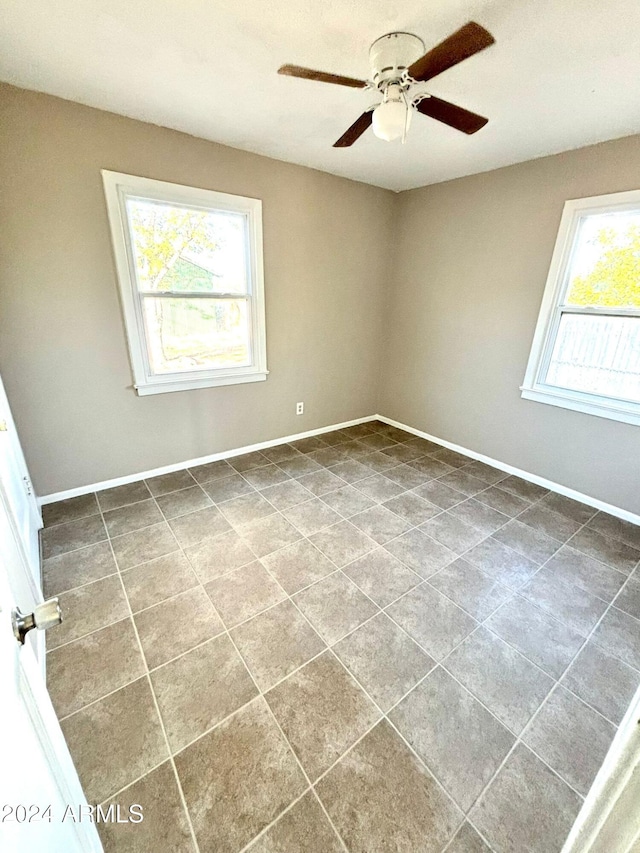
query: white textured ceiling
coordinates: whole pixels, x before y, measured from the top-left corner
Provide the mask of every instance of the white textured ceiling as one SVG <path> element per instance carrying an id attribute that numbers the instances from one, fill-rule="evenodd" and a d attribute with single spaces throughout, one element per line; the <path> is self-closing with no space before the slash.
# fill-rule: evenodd
<path id="1" fill-rule="evenodd" d="M 0 79 L 237 147 L 395 190 L 424 185 L 640 131 L 640 0 L 394 0 L 62 0 L 2 0 L 0 19 Z M 368 76 L 368 47 L 375 38 L 391 30 L 411 31 L 431 46 L 469 20 L 476 20 L 494 34 L 497 44 L 431 81 L 429 91 L 491 118 L 488 126 L 470 138 L 423 116 L 415 116 L 407 144 L 382 142 L 369 131 L 350 149 L 333 149 L 332 144 L 371 101 L 370 93 L 276 75 L 279 65 L 291 63 L 358 77 Z"/>

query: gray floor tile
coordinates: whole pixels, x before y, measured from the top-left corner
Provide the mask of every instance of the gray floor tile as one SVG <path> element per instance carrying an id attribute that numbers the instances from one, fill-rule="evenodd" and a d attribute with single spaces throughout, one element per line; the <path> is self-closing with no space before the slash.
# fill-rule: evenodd
<path id="1" fill-rule="evenodd" d="M 457 469 L 439 478 L 440 482 L 471 497 L 482 491 L 486 488 L 487 484 L 463 470 Z"/>
<path id="2" fill-rule="evenodd" d="M 47 653 L 47 687 L 57 714 L 60 719 L 144 674 L 144 664 L 130 617 Z"/>
<path id="3" fill-rule="evenodd" d="M 407 696 L 388 716 L 463 810 L 468 810 L 493 776 L 515 742 L 515 737 L 467 691 L 439 666 Z"/>
<path id="4" fill-rule="evenodd" d="M 441 509 L 425 500 L 418 495 L 412 492 L 406 492 L 385 502 L 384 506 L 414 526 L 422 524 L 440 513 Z"/>
<path id="5" fill-rule="evenodd" d="M 221 635 L 199 646 L 153 671 L 151 679 L 171 750 L 175 753 L 256 696 L 258 691 L 242 660 L 227 635 Z"/>
<path id="6" fill-rule="evenodd" d="M 99 513 L 95 493 L 85 494 L 52 503 L 43 505 L 41 509 L 43 520 L 45 527 L 50 527 L 58 524 L 76 520 Z"/>
<path id="7" fill-rule="evenodd" d="M 342 520 L 341 516 L 320 499 L 308 495 L 311 499 L 303 503 L 298 504 L 283 512 L 285 518 L 295 526 L 304 536 L 308 536 L 336 523 Z"/>
<path id="8" fill-rule="evenodd" d="M 492 537 L 488 537 L 465 553 L 464 559 L 477 566 L 494 579 L 516 590 L 533 577 L 540 566 Z"/>
<path id="9" fill-rule="evenodd" d="M 249 483 L 242 475 L 232 472 L 230 476 L 222 478 L 205 483 L 202 487 L 211 500 L 217 504 L 254 492 L 254 486 Z"/>
<path id="10" fill-rule="evenodd" d="M 377 543 L 381 545 L 397 537 L 411 528 L 411 524 L 383 506 L 377 505 L 369 509 L 350 517 L 350 522 L 369 536 Z"/>
<path id="11" fill-rule="evenodd" d="M 168 757 L 167 749 L 147 678 L 141 678 L 62 721 L 62 730 L 73 757 L 85 793 L 89 801 L 95 803 L 103 801 Z"/>
<path id="12" fill-rule="evenodd" d="M 464 467 L 464 471 L 481 480 L 490 486 L 494 485 L 502 480 L 507 479 L 508 475 L 505 472 L 478 460 L 469 461 L 468 457 L 463 457 L 467 459 L 467 463 Z"/>
<path id="13" fill-rule="evenodd" d="M 232 457 L 228 459 L 229 465 L 235 470 L 242 473 L 270 464 L 268 458 L 258 451 L 256 451 Z"/>
<path id="14" fill-rule="evenodd" d="M 238 531 L 241 537 L 245 542 L 258 557 L 263 557 L 275 551 L 300 539 L 301 534 L 286 518 L 279 514 L 274 514 L 238 527 Z"/>
<path id="15" fill-rule="evenodd" d="M 301 456 L 300 451 L 293 447 L 291 444 L 286 443 L 284 444 L 280 444 L 270 448 L 264 448 L 260 451 L 269 461 L 277 464 L 281 461 Z"/>
<path id="16" fill-rule="evenodd" d="M 303 453 L 307 454 L 324 448 L 328 446 L 323 439 L 322 436 L 311 436 L 291 442 L 291 446 Z"/>
<path id="17" fill-rule="evenodd" d="M 303 793 L 307 784 L 295 759 L 262 699 L 257 699 L 175 756 L 175 763 L 200 849 L 217 853 L 236 853 L 279 816 L 282 810 Z"/>
<path id="18" fill-rule="evenodd" d="M 258 560 L 217 578 L 204 585 L 206 591 L 227 627 L 231 627 L 252 617 L 285 598 L 284 591 Z"/>
<path id="19" fill-rule="evenodd" d="M 254 561 L 255 554 L 238 534 L 233 529 L 216 537 L 204 540 L 185 549 L 185 553 L 199 578 L 203 584 L 221 575 Z"/>
<path id="20" fill-rule="evenodd" d="M 369 599 L 342 572 L 337 572 L 295 595 L 294 600 L 300 609 L 327 643 L 332 644 L 375 614 L 379 608 Z"/>
<path id="21" fill-rule="evenodd" d="M 47 633 L 47 648 L 50 650 L 125 618 L 129 615 L 129 610 L 120 579 L 117 575 L 112 575 L 59 595 L 59 603 L 63 616 L 63 622 Z"/>
<path id="22" fill-rule="evenodd" d="M 176 491 L 186 489 L 195 485 L 194 477 L 186 470 L 180 470 L 157 476 L 144 481 L 151 494 L 157 497 Z"/>
<path id="23" fill-rule="evenodd" d="M 323 433 L 323 442 L 331 447 L 345 443 L 351 440 L 350 436 L 343 430 L 338 429 L 327 433 Z"/>
<path id="24" fill-rule="evenodd" d="M 104 521 L 110 537 L 116 537 L 163 521 L 163 517 L 154 500 L 150 499 L 112 510 L 106 511 L 104 515 Z"/>
<path id="25" fill-rule="evenodd" d="M 323 496 L 346 485 L 346 481 L 330 471 L 324 470 L 316 473 L 309 474 L 299 478 L 298 482 L 302 485 L 314 495 L 319 496 Z"/>
<path id="26" fill-rule="evenodd" d="M 376 502 L 357 489 L 352 486 L 348 485 L 323 495 L 322 499 L 326 504 L 343 517 L 346 518 L 361 512 L 374 506 Z"/>
<path id="27" fill-rule="evenodd" d="M 488 619 L 486 625 L 503 639 L 554 678 L 560 678 L 584 642 L 582 635 L 516 595 Z"/>
<path id="28" fill-rule="evenodd" d="M 632 547 L 617 539 L 602 534 L 587 526 L 576 533 L 571 539 L 568 544 L 572 547 L 628 575 L 634 570 L 640 560 L 640 550 Z"/>
<path id="29" fill-rule="evenodd" d="M 45 528 L 41 531 L 42 555 L 44 560 L 97 543 L 106 539 L 107 535 L 101 516 L 95 515 Z"/>
<path id="30" fill-rule="evenodd" d="M 519 735 L 556 683 L 547 674 L 521 655 L 512 647 L 481 626 L 445 659 L 444 666 L 509 728 Z"/>
<path id="31" fill-rule="evenodd" d="M 282 511 L 309 500 L 313 497 L 312 493 L 295 480 L 288 480 L 284 482 L 264 489 L 261 493 L 276 509 Z"/>
<path id="32" fill-rule="evenodd" d="M 383 450 L 394 446 L 397 442 L 389 437 L 379 433 L 374 433 L 359 439 L 360 443 L 367 447 L 372 451 L 376 451 Z M 412 447 L 412 445 L 408 445 L 407 446 Z"/>
<path id="33" fill-rule="evenodd" d="M 495 510 L 474 498 L 470 498 L 465 501 L 456 505 L 449 510 L 450 514 L 456 516 L 461 520 L 483 532 L 487 536 L 495 531 L 508 522 L 509 516 Z"/>
<path id="34" fill-rule="evenodd" d="M 269 464 L 263 467 L 256 468 L 243 472 L 244 477 L 255 489 L 263 489 L 285 481 L 289 478 L 289 474 L 280 467 L 273 464 Z"/>
<path id="35" fill-rule="evenodd" d="M 103 512 L 135 503 L 150 498 L 151 493 L 143 480 L 110 488 L 97 492 L 97 498 Z"/>
<path id="36" fill-rule="evenodd" d="M 518 592 L 529 601 L 583 635 L 587 636 L 597 623 L 607 608 L 607 603 L 574 585 L 566 584 L 553 574 L 551 569 L 544 568 Z"/>
<path id="37" fill-rule="evenodd" d="M 473 827 L 467 822 L 465 822 L 447 849 L 447 853 L 491 853 L 490 849 L 485 843 Z"/>
<path id="38" fill-rule="evenodd" d="M 207 538 L 214 537 L 232 528 L 216 506 L 205 508 L 171 520 L 169 524 L 176 538 L 182 547 L 190 546 Z"/>
<path id="39" fill-rule="evenodd" d="M 387 711 L 435 666 L 435 661 L 422 651 L 412 639 L 384 614 L 380 613 L 335 645 L 334 650 L 369 695 L 383 711 Z"/>
<path id="40" fill-rule="evenodd" d="M 321 531 L 309 537 L 309 540 L 337 566 L 342 567 L 372 550 L 376 547 L 376 543 L 353 525 L 347 521 L 343 521 L 338 524 Z"/>
<path id="41" fill-rule="evenodd" d="M 281 603 L 258 615 L 231 631 L 231 635 L 260 689 L 264 692 L 326 648 L 325 644 L 293 604 L 286 600 Z"/>
<path id="42" fill-rule="evenodd" d="M 127 570 L 122 573 L 122 578 L 133 613 L 147 608 L 188 589 L 198 585 L 198 580 L 187 560 L 181 552 L 174 552 L 150 561 L 132 569 Z"/>
<path id="43" fill-rule="evenodd" d="M 429 577 L 456 559 L 456 554 L 440 543 L 436 542 L 420 530 L 414 529 L 393 540 L 385 545 L 386 550 L 423 578 Z"/>
<path id="44" fill-rule="evenodd" d="M 442 448 L 439 450 L 431 453 L 431 457 L 454 468 L 462 468 L 470 463 L 470 457 L 464 455 L 456 451 L 446 448 Z"/>
<path id="45" fill-rule="evenodd" d="M 556 493 L 550 492 L 540 502 L 541 505 L 564 515 L 580 524 L 585 524 L 596 514 L 597 510 L 582 503 Z"/>
<path id="46" fill-rule="evenodd" d="M 384 607 L 420 583 L 421 578 L 405 566 L 398 560 L 385 550 L 378 548 L 345 567 L 344 573 L 352 580 L 380 607 Z"/>
<path id="47" fill-rule="evenodd" d="M 348 460 L 358 461 L 365 456 L 370 454 L 371 450 L 365 445 L 361 444 L 359 440 L 354 440 L 341 444 L 339 448 L 346 456 Z"/>
<path id="48" fill-rule="evenodd" d="M 568 783 L 582 795 L 586 796 L 607 752 L 616 730 L 613 725 L 559 685 L 546 702 L 523 736 L 524 742 Z"/>
<path id="49" fill-rule="evenodd" d="M 494 538 L 535 562 L 541 564 L 547 560 L 560 548 L 562 543 L 531 527 L 513 519 L 493 534 Z"/>
<path id="50" fill-rule="evenodd" d="M 640 673 L 606 652 L 590 640 L 584 647 L 567 671 L 562 684 L 618 726 L 621 722 L 640 683 Z"/>
<path id="51" fill-rule="evenodd" d="M 496 581 L 473 565 L 460 558 L 430 578 L 428 582 L 475 618 L 481 621 L 486 618 L 503 603 L 513 595 L 512 590 Z"/>
<path id="52" fill-rule="evenodd" d="M 322 469 L 322 465 L 315 461 L 308 455 L 301 454 L 301 455 L 285 460 L 279 461 L 278 467 L 285 471 L 291 477 L 296 478 Z M 325 451 L 318 451 L 319 454 Z M 329 449 L 325 452 L 331 452 Z"/>
<path id="53" fill-rule="evenodd" d="M 518 516 L 518 520 L 554 539 L 564 542 L 580 529 L 582 524 L 558 513 L 540 503 L 530 507 Z"/>
<path id="54" fill-rule="evenodd" d="M 384 452 L 376 451 L 365 456 L 361 457 L 362 463 L 365 464 L 374 471 L 382 474 L 391 468 L 396 467 L 397 462 L 384 454 Z"/>
<path id="55" fill-rule="evenodd" d="M 420 851 L 424 853 L 440 853 L 462 820 L 462 814 L 386 721 L 382 721 L 355 746 L 320 782 L 317 787 L 320 798 L 351 853 L 371 853 L 375 851 Z"/>
<path id="56" fill-rule="evenodd" d="M 341 450 L 341 445 L 336 446 L 327 447 L 311 452 L 307 457 L 312 466 L 305 471 L 301 471 L 299 475 L 310 473 L 314 470 L 318 470 L 321 467 L 328 467 L 348 461 L 349 457 L 346 453 Z"/>
<path id="57" fill-rule="evenodd" d="M 348 461 L 342 462 L 330 468 L 329 470 L 346 482 L 351 484 L 358 481 L 366 478 L 372 475 L 372 469 L 358 461 L 354 459 L 349 459 Z"/>
<path id="58" fill-rule="evenodd" d="M 443 509 L 448 509 L 465 500 L 467 500 L 467 496 L 443 484 L 437 480 L 432 480 L 414 489 L 414 493 L 426 500 L 430 503 Z"/>
<path id="59" fill-rule="evenodd" d="M 332 654 L 327 652 L 312 661 L 268 692 L 265 697 L 292 747 L 312 782 L 330 767 L 380 717 L 380 713 Z"/>
<path id="60" fill-rule="evenodd" d="M 635 575 L 628 579 L 624 588 L 616 598 L 615 603 L 616 608 L 622 610 L 640 620 L 640 575 Z"/>
<path id="61" fill-rule="evenodd" d="M 179 546 L 176 539 L 166 521 L 147 528 L 115 538 L 111 543 L 119 569 L 124 570 L 163 555 L 178 550 Z"/>
<path id="62" fill-rule="evenodd" d="M 230 476 L 234 471 L 226 460 L 219 460 L 212 462 L 196 466 L 188 469 L 190 474 L 194 477 L 197 482 L 202 483 L 206 483 L 219 478 Z"/>
<path id="63" fill-rule="evenodd" d="M 406 445 L 420 449 L 422 453 L 426 455 L 435 452 L 440 449 L 441 446 L 431 440 L 416 436 L 403 442 Z"/>
<path id="64" fill-rule="evenodd" d="M 634 548 L 640 551 L 640 526 L 633 524 L 630 522 L 616 517 L 603 512 L 598 512 L 588 524 L 589 527 L 604 535 L 617 539 Z"/>
<path id="65" fill-rule="evenodd" d="M 606 614 L 593 635 L 593 640 L 608 652 L 636 669 L 640 671 L 640 622 L 628 614 L 613 606 Z"/>
<path id="66" fill-rule="evenodd" d="M 50 597 L 114 573 L 117 569 L 110 546 L 107 540 L 70 553 L 66 553 L 44 560 L 42 568 L 44 593 L 45 597 Z"/>
<path id="67" fill-rule="evenodd" d="M 169 850 L 173 853 L 195 853 L 188 821 L 183 806 L 171 762 L 166 761 L 116 796 L 113 800 L 107 801 L 106 807 L 112 804 L 120 805 L 121 813 L 125 815 L 132 804 L 144 804 L 144 820 L 139 823 L 119 822 L 98 822 L 97 826 L 105 853 L 147 853 L 151 851 Z"/>
<path id="68" fill-rule="evenodd" d="M 386 611 L 396 622 L 420 644 L 422 648 L 436 660 L 440 661 L 474 629 L 478 623 L 464 611 L 447 598 L 431 587 L 424 584 L 409 592 L 396 602 L 388 607 Z"/>
<path id="69" fill-rule="evenodd" d="M 267 517 L 275 512 L 275 508 L 267 499 L 257 492 L 253 492 L 227 501 L 220 505 L 220 510 L 227 520 L 235 527 L 255 521 L 261 518 Z"/>
<path id="70" fill-rule="evenodd" d="M 157 503 L 165 518 L 170 519 L 196 511 L 212 505 L 212 501 L 199 485 L 195 486 L 178 491 L 162 495 L 156 498 Z"/>
<path id="71" fill-rule="evenodd" d="M 511 517 L 517 516 L 529 506 L 529 502 L 503 489 L 498 486 L 489 488 L 477 494 L 475 499 L 492 508 L 502 513 Z"/>
<path id="72" fill-rule="evenodd" d="M 361 492 L 374 501 L 381 503 L 390 499 L 400 494 L 404 491 L 402 486 L 397 484 L 380 474 L 376 474 L 363 480 L 358 481 L 354 484 L 354 488 Z"/>
<path id="73" fill-rule="evenodd" d="M 300 851 L 306 853 L 343 853 L 344 849 L 314 794 L 309 791 L 249 848 L 249 853 L 287 853 L 287 851 Z"/>
<path id="74" fill-rule="evenodd" d="M 543 487 L 538 485 L 514 476 L 510 476 L 500 482 L 499 488 L 508 491 L 529 502 L 533 502 L 538 500 L 548 494 L 548 490 Z"/>
<path id="75" fill-rule="evenodd" d="M 336 571 L 335 565 L 322 553 L 306 539 L 304 539 L 264 557 L 262 562 L 288 594 L 292 595 L 307 586 Z"/>
<path id="76" fill-rule="evenodd" d="M 543 571 L 551 573 L 560 580 L 569 584 L 574 584 L 582 589 L 607 601 L 611 602 L 623 585 L 626 579 L 626 575 L 587 556 L 568 546 L 563 546 L 547 563 Z"/>
<path id="77" fill-rule="evenodd" d="M 432 479 L 441 477 L 457 469 L 440 461 L 430 455 L 413 460 L 409 464 L 410 467 L 425 477 Z"/>
<path id="78" fill-rule="evenodd" d="M 530 853 L 559 853 L 582 804 L 581 798 L 539 760 L 524 745 L 518 745 L 471 814 L 471 819 L 497 853 L 513 853 L 518 850 Z"/>
<path id="79" fill-rule="evenodd" d="M 222 632 L 225 628 L 207 596 L 200 587 L 196 587 L 138 613 L 134 617 L 140 640 L 149 668 L 153 668 L 164 663 Z"/>
<path id="80" fill-rule="evenodd" d="M 398 463 L 406 463 L 421 457 L 423 454 L 422 450 L 413 446 L 404 444 L 396 444 L 383 450 L 384 454 Z"/>
<path id="81" fill-rule="evenodd" d="M 485 533 L 459 519 L 449 511 L 445 511 L 423 524 L 420 529 L 431 537 L 457 554 L 461 554 L 481 541 L 486 537 Z"/>
<path id="82" fill-rule="evenodd" d="M 418 461 L 410 464 L 401 464 L 385 471 L 383 475 L 406 490 L 413 489 L 422 485 L 432 478 L 430 474 L 418 469 L 415 465 L 422 460 L 416 460 Z M 432 462 L 433 466 L 438 463 Z"/>

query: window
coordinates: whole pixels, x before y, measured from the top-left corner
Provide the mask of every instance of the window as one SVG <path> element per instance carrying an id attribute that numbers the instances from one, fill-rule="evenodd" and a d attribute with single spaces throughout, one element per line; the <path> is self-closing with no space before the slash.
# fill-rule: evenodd
<path id="1" fill-rule="evenodd" d="M 569 201 L 565 205 L 535 334 L 522 392 L 524 398 L 640 425 L 640 190 Z"/>
<path id="2" fill-rule="evenodd" d="M 261 201 L 111 172 L 102 171 L 135 388 L 140 395 L 263 380 L 267 379 L 263 285 Z"/>

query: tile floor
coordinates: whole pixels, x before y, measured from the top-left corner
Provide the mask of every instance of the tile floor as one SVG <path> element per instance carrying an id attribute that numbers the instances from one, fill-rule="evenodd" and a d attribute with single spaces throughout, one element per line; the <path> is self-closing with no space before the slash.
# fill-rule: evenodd
<path id="1" fill-rule="evenodd" d="M 640 529 L 387 425 L 374 422 L 46 506 L 43 536 L 45 594 L 59 595 L 66 621 L 47 636 L 50 692 L 89 802 L 141 803 L 146 819 L 136 826 L 110 824 L 100 829 L 106 851 L 257 853 L 345 852 L 552 853 L 560 850 L 640 679 Z"/>

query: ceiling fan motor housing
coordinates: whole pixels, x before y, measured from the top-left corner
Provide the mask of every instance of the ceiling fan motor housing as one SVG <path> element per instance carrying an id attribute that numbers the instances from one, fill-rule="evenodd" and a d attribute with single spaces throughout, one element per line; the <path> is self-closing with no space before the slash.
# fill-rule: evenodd
<path id="1" fill-rule="evenodd" d="M 369 57 L 371 68 L 371 78 L 378 89 L 384 88 L 391 82 L 400 80 L 408 67 L 425 53 L 425 44 L 418 36 L 403 32 L 393 32 L 380 37 L 371 45 Z"/>

